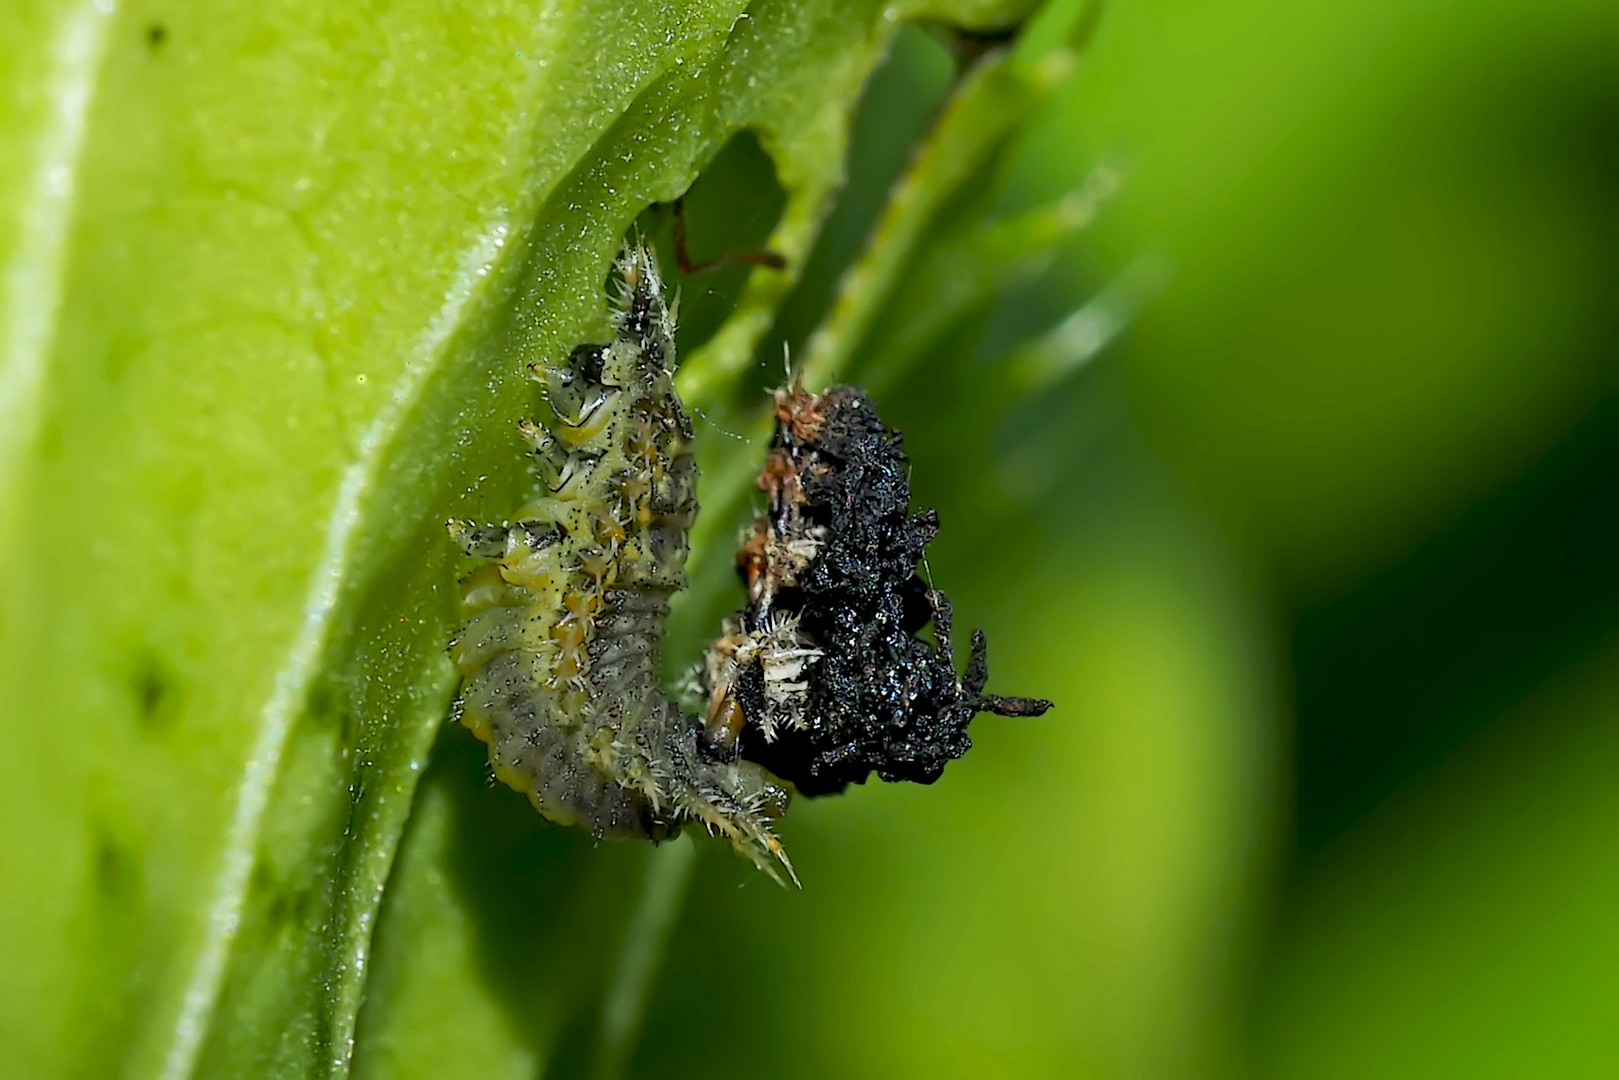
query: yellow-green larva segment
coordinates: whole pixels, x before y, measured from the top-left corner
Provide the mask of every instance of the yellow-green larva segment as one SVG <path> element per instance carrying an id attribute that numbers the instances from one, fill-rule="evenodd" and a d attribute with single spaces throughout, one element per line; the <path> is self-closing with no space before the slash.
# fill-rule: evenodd
<path id="1" fill-rule="evenodd" d="M 787 791 L 754 764 L 731 760 L 701 739 L 702 725 L 670 702 L 656 679 L 668 597 L 686 584 L 687 533 L 698 511 L 691 422 L 674 388 L 674 327 L 655 260 L 644 247 L 627 246 L 617 265 L 620 282 L 609 344 L 579 346 L 562 364 L 534 369 L 559 420 L 551 431 L 526 421 L 519 428 L 534 454 L 540 481 L 535 499 L 499 527 L 451 521 L 450 534 L 472 555 L 489 561 L 463 581 L 463 626 L 450 650 L 465 679 L 458 707 L 462 722 L 490 746 L 491 765 L 499 779 L 526 793 L 543 816 L 606 836 L 666 838 L 693 821 L 725 837 L 768 872 L 770 856 L 788 862 L 768 823 L 786 809 Z"/>

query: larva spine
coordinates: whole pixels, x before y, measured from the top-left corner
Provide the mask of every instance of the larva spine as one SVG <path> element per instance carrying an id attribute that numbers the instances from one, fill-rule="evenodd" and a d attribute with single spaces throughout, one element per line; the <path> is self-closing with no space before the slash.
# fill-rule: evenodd
<path id="1" fill-rule="evenodd" d="M 463 582 L 463 626 L 450 651 L 465 680 L 458 704 L 460 720 L 489 746 L 496 777 L 527 794 L 540 813 L 558 823 L 583 825 L 597 836 L 667 838 L 692 822 L 722 836 L 773 877 L 772 856 L 793 873 L 769 822 L 785 811 L 789 792 L 756 765 L 710 747 L 699 719 L 686 715 L 659 687 L 657 667 L 669 597 L 686 584 L 687 533 L 697 511 L 692 423 L 674 388 L 674 325 L 655 258 L 644 245 L 627 243 L 616 265 L 620 286 L 612 315 L 613 340 L 604 345 L 580 345 L 562 365 L 534 367 L 558 421 L 551 430 L 526 420 L 518 426 L 534 455 L 543 491 L 510 522 L 491 527 L 451 520 L 450 533 L 469 555 L 486 561 Z"/>

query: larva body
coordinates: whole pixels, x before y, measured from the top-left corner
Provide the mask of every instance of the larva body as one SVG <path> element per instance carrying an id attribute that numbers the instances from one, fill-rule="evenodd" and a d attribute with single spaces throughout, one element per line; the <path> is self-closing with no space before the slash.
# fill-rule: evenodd
<path id="1" fill-rule="evenodd" d="M 702 737 L 703 725 L 672 702 L 659 687 L 657 667 L 669 596 L 686 584 L 687 532 L 697 511 L 691 422 L 674 388 L 674 326 L 654 257 L 645 247 L 627 245 L 616 266 L 622 287 L 614 308 L 612 342 L 577 347 L 564 365 L 535 368 L 558 420 L 553 431 L 525 421 L 519 427 L 535 453 L 543 490 L 512 522 L 486 528 L 452 520 L 449 531 L 469 554 L 488 561 L 463 582 L 463 628 L 452 646 L 452 658 L 465 678 L 458 709 L 463 723 L 488 745 L 495 776 L 526 795 L 553 822 L 581 825 L 599 836 L 666 838 L 693 822 L 725 837 L 767 872 L 771 855 L 788 865 L 769 823 L 785 810 L 788 794 L 758 766 L 714 749 Z"/>

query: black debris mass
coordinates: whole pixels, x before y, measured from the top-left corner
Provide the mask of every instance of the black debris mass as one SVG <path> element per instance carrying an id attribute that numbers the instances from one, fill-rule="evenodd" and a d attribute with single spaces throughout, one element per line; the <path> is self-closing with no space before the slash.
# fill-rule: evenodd
<path id="1" fill-rule="evenodd" d="M 926 545 L 940 529 L 935 511 L 911 514 L 909 468 L 900 433 L 885 427 L 863 391 L 841 385 L 820 396 L 795 388 L 777 393 L 777 432 L 760 486 L 770 495 L 769 510 L 738 557 L 751 599 L 741 623 L 751 634 L 796 624 L 795 642 L 819 652 L 791 685 L 771 696 L 759 671 L 741 670 L 729 689 L 748 721 L 737 736 L 739 754 L 795 785 L 805 796 L 835 793 L 875 772 L 883 780 L 931 783 L 972 745 L 966 729 L 980 711 L 1009 716 L 1039 716 L 1052 706 L 1049 701 L 986 694 L 987 668 L 984 635 L 974 631 L 967 670 L 959 677 L 951 656 L 951 604 L 941 591 L 930 588 L 918 572 Z M 918 635 L 931 623 L 933 641 Z"/>

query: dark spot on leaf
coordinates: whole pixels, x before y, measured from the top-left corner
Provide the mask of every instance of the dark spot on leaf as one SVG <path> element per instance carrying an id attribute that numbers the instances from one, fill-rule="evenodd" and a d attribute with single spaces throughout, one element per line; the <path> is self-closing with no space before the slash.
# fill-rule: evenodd
<path id="1" fill-rule="evenodd" d="M 94 868 L 96 887 L 99 893 L 108 897 L 122 897 L 127 895 L 135 878 L 136 859 L 105 832 L 98 832 L 95 839 Z"/>
<path id="2" fill-rule="evenodd" d="M 346 692 L 346 688 L 338 678 L 328 674 L 314 680 L 306 697 L 305 712 L 308 721 L 318 727 L 331 727 L 337 730 L 339 741 L 345 752 L 352 752 L 357 748 L 358 728 L 353 711 L 351 699 Z"/>
<path id="3" fill-rule="evenodd" d="M 256 934 L 260 940 L 268 940 L 284 927 L 306 924 L 312 916 L 320 899 L 316 889 L 307 884 L 278 879 L 270 868 L 261 863 L 254 868 L 251 891 L 262 906 L 263 920 L 255 925 Z"/>
<path id="4" fill-rule="evenodd" d="M 145 37 L 149 49 L 154 52 L 159 51 L 168 39 L 169 33 L 166 27 L 160 23 L 152 23 L 147 28 Z"/>
<path id="5" fill-rule="evenodd" d="M 137 720 L 141 730 L 149 734 L 160 734 L 171 726 L 177 714 L 178 680 L 159 654 L 147 650 L 138 657 L 131 680 L 131 692 L 136 704 Z"/>

